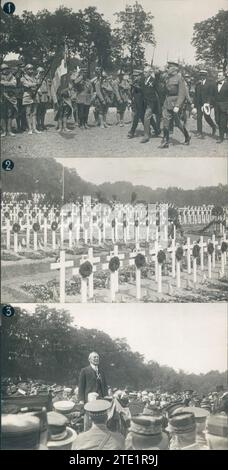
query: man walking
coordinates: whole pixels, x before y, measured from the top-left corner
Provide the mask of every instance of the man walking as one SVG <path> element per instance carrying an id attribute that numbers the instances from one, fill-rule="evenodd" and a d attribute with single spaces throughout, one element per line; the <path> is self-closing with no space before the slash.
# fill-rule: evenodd
<path id="1" fill-rule="evenodd" d="M 219 129 L 219 138 L 217 141 L 218 144 L 223 143 L 224 139 L 224 136 L 227 131 L 228 119 L 228 79 L 225 75 L 223 71 L 219 71 L 218 74 L 217 86 L 216 95 L 215 102 L 216 100 L 215 106 L 216 104 L 216 119 Z"/>
<path id="2" fill-rule="evenodd" d="M 214 80 L 210 79 L 206 70 L 200 70 L 200 81 L 196 84 L 194 101 L 194 105 L 197 111 L 197 133 L 199 137 L 203 138 L 203 132 L 202 123 L 203 117 L 212 129 L 212 136 L 215 136 L 216 130 L 216 125 L 211 116 L 211 109 L 215 103 L 216 89 L 216 85 Z"/>
<path id="3" fill-rule="evenodd" d="M 184 124 L 181 120 L 180 115 L 181 117 L 182 107 L 186 98 L 187 93 L 186 90 L 186 86 L 183 78 L 179 71 L 179 65 L 177 61 L 168 61 L 168 68 L 167 72 L 168 76 L 166 82 L 166 96 L 164 104 L 162 113 L 163 117 L 163 129 L 164 135 L 162 143 L 161 148 L 169 148 L 169 142 L 170 122 L 174 119 L 175 124 L 180 130 L 184 135 L 185 139 L 184 144 L 189 145 L 191 138 Z"/>

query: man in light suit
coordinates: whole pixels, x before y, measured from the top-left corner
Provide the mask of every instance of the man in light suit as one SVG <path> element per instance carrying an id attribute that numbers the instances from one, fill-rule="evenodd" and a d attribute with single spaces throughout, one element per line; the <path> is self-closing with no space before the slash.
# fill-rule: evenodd
<path id="1" fill-rule="evenodd" d="M 228 78 L 227 76 L 226 78 L 224 73 L 221 69 L 219 72 L 218 70 L 217 83 L 217 87 L 215 100 L 216 112 L 216 119 L 219 129 L 219 138 L 217 141 L 218 145 L 224 141 L 224 134 L 227 133 L 228 117 Z"/>

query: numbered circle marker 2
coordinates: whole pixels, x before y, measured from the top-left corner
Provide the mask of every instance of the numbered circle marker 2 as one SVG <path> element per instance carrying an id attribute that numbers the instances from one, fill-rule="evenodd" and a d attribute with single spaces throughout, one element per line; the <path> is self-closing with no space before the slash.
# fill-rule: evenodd
<path id="1" fill-rule="evenodd" d="M 8 159 L 7 159 L 2 162 L 2 166 L 3 170 L 8 171 L 12 171 L 14 167 L 14 162 L 12 160 Z"/>

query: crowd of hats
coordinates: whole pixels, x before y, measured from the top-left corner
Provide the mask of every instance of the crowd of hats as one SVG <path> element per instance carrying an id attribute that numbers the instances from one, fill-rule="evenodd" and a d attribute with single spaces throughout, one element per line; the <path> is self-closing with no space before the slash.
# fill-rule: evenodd
<path id="1" fill-rule="evenodd" d="M 91 394 L 89 402 L 84 406 L 78 402 L 78 388 L 54 384 L 47 384 L 39 380 L 35 381 L 30 379 L 24 380 L 18 378 L 17 380 L 3 379 L 2 396 L 2 448 L 9 449 L 70 449 L 78 433 L 83 433 L 83 418 L 85 411 L 94 419 L 98 416 L 109 416 L 110 409 L 118 403 L 117 411 L 124 416 L 126 427 L 124 433 L 126 440 L 126 449 L 165 449 L 180 448 L 172 445 L 173 435 L 178 439 L 188 436 L 193 436 L 193 440 L 198 439 L 204 449 L 211 448 L 228 448 L 228 392 L 212 392 L 205 396 L 200 395 L 192 389 L 174 393 L 147 390 L 135 391 L 126 389 L 122 390 L 109 387 L 109 395 L 103 400 L 98 399 L 97 394 Z"/>

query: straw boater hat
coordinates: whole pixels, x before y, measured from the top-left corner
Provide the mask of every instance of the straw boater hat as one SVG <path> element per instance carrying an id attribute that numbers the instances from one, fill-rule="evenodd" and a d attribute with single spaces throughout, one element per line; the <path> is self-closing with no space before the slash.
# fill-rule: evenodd
<path id="1" fill-rule="evenodd" d="M 66 450 L 71 449 L 72 442 L 76 439 L 77 434 L 74 430 L 67 426 L 68 420 L 66 417 L 59 413 L 58 413 L 52 411 L 47 414 L 48 423 L 49 437 L 48 443 L 47 441 L 47 446 L 49 450 Z"/>
<path id="2" fill-rule="evenodd" d="M 67 400 L 62 400 L 60 401 L 56 401 L 53 405 L 55 411 L 62 414 L 66 415 L 72 412 L 75 406 L 75 404 L 73 401 Z"/>
<path id="3" fill-rule="evenodd" d="M 1 433 L 2 449 L 9 450 L 48 450 L 45 446 L 40 444 L 40 421 L 38 417 L 32 416 L 28 413 L 19 413 L 17 414 L 8 414 L 2 416 Z"/>
<path id="4" fill-rule="evenodd" d="M 137 450 L 155 449 L 159 449 L 163 450 L 168 449 L 169 445 L 169 440 L 167 434 L 162 432 L 162 417 L 155 416 L 141 415 L 136 415 L 131 420 L 131 425 L 126 439 L 126 443 L 127 447 Z"/>

